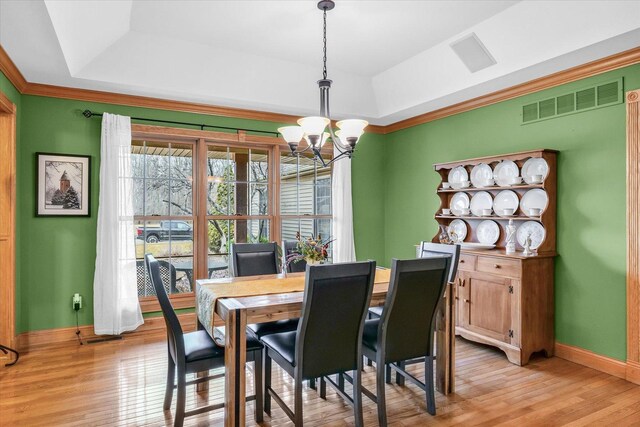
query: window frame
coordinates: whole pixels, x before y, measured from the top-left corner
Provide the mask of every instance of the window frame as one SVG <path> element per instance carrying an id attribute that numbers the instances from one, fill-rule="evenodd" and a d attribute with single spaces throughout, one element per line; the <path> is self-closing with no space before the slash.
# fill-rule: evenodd
<path id="1" fill-rule="evenodd" d="M 220 132 L 138 124 L 132 124 L 132 140 L 143 140 L 157 142 L 188 143 L 194 144 L 193 157 L 194 176 L 192 194 L 194 213 L 193 217 L 175 216 L 175 220 L 192 220 L 187 218 L 193 218 L 194 242 L 193 248 L 194 280 L 192 289 L 195 289 L 195 281 L 208 276 L 208 246 L 207 223 L 210 216 L 207 211 L 207 153 L 209 145 L 224 146 L 235 148 L 250 148 L 267 150 L 269 158 L 268 184 L 269 202 L 269 215 L 259 217 L 269 220 L 269 241 L 281 243 L 281 228 L 282 216 L 280 212 L 280 163 L 281 153 L 290 151 L 288 145 L 281 138 L 249 134 L 240 130 L 236 133 Z M 175 309 L 195 308 L 195 292 L 168 295 Z M 155 296 L 139 297 L 142 313 L 157 312 L 162 310 Z M 320 152 L 325 159 L 330 159 L 333 154 L 333 146 L 326 143 Z M 227 215 L 229 220 L 252 219 L 256 216 Z M 332 214 L 322 216 L 331 219 Z M 158 219 L 165 217 L 152 217 Z"/>

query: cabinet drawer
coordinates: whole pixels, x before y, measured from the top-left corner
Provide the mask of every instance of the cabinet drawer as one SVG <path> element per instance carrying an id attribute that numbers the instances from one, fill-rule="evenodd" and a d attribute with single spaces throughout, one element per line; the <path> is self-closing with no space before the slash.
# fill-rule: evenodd
<path id="1" fill-rule="evenodd" d="M 476 259 L 477 257 L 474 255 L 470 255 L 461 253 L 460 256 L 458 267 L 459 270 L 471 271 L 475 271 Z"/>
<path id="2" fill-rule="evenodd" d="M 520 278 L 521 274 L 521 265 L 520 261 L 500 258 L 486 257 L 478 257 L 477 262 L 476 271 L 497 274 L 497 275 Z"/>

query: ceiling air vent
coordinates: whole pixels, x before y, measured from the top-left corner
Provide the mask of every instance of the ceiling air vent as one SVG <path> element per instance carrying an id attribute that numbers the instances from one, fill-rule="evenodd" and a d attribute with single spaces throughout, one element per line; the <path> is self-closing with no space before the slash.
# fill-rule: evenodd
<path id="1" fill-rule="evenodd" d="M 525 124 L 547 119 L 607 106 L 618 104 L 623 102 L 623 78 L 617 80 L 589 87 L 553 98 L 543 100 L 527 104 L 522 107 L 522 123 Z"/>
<path id="2" fill-rule="evenodd" d="M 475 33 L 472 33 L 454 42 L 450 45 L 453 50 L 469 70 L 472 74 L 473 73 L 486 68 L 497 63 L 484 45 L 479 39 Z"/>

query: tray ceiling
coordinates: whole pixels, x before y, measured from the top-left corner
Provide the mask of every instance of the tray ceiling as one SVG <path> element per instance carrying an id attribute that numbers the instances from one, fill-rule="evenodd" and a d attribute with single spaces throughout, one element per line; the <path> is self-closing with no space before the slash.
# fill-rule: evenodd
<path id="1" fill-rule="evenodd" d="M 321 45 L 322 15 L 313 1 L 61 1 L 24 1 L 4 0 L 0 2 L 0 42 L 29 82 L 42 83 L 300 115 L 317 114 L 318 95 L 315 81 L 321 77 Z M 328 76 L 334 80 L 332 107 L 334 117 L 361 117 L 381 126 L 626 50 L 640 45 L 640 1 L 336 1 L 336 8 L 328 14 Z M 474 33 L 497 63 L 472 74 L 449 45 Z"/>

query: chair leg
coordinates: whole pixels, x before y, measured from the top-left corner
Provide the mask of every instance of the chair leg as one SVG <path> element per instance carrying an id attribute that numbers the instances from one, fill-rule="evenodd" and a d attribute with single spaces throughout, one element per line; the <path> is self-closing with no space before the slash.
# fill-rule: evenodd
<path id="1" fill-rule="evenodd" d="M 264 391 L 262 382 L 263 380 L 263 359 L 262 361 L 263 354 L 263 350 L 257 350 L 253 352 L 254 364 L 254 380 L 255 402 L 255 419 L 256 423 L 261 423 L 263 420 L 263 416 L 264 408 L 263 410 L 264 400 L 263 393 Z"/>
<path id="2" fill-rule="evenodd" d="M 354 409 L 355 427 L 363 427 L 363 415 L 362 394 L 361 375 L 362 377 L 361 369 L 358 368 L 354 371 L 353 376 L 353 395 Z"/>
<path id="3" fill-rule="evenodd" d="M 173 390 L 175 383 L 176 366 L 174 361 L 171 355 L 169 353 L 168 358 L 168 367 L 166 388 L 164 401 L 163 408 L 165 410 L 169 410 L 170 408 L 173 395 Z"/>
<path id="4" fill-rule="evenodd" d="M 303 427 L 303 401 L 302 397 L 303 387 L 303 381 L 297 377 L 294 381 L 294 423 L 295 427 Z"/>
<path id="5" fill-rule="evenodd" d="M 309 387 L 314 390 L 318 389 L 317 388 L 316 383 L 316 379 L 314 378 L 310 379 L 309 380 Z"/>
<path id="6" fill-rule="evenodd" d="M 343 374 L 342 372 L 337 374 L 338 380 L 338 386 L 341 391 L 344 391 L 345 381 L 345 379 Z"/>
<path id="7" fill-rule="evenodd" d="M 376 395 L 377 399 L 378 421 L 380 427 L 386 427 L 387 425 L 386 407 L 385 388 L 385 377 L 389 380 L 390 374 L 385 376 L 388 366 L 384 364 L 382 360 L 378 359 L 376 363 Z"/>
<path id="8" fill-rule="evenodd" d="M 385 364 L 384 367 L 385 376 L 385 380 L 387 384 L 392 384 L 392 372 L 391 367 L 389 364 Z"/>
<path id="9" fill-rule="evenodd" d="M 264 361 L 263 366 L 263 379 L 264 401 L 264 411 L 267 415 L 271 416 L 271 397 L 268 390 L 271 388 L 272 362 L 265 349 L 263 352 Z"/>
<path id="10" fill-rule="evenodd" d="M 405 382 L 405 379 L 403 375 L 398 372 L 396 372 L 396 384 L 401 385 L 399 386 L 404 386 Z M 400 369 L 405 369 L 406 364 L 405 363 L 404 361 L 400 361 L 402 362 L 397 362 L 398 367 L 402 368 Z"/>
<path id="11" fill-rule="evenodd" d="M 320 379 L 320 397 L 325 400 L 326 400 L 326 382 L 323 376 Z"/>
<path id="12" fill-rule="evenodd" d="M 427 409 L 428 413 L 432 415 L 436 415 L 435 393 L 434 388 L 433 361 L 433 356 L 427 356 L 425 359 L 425 373 L 426 397 Z"/>
<path id="13" fill-rule="evenodd" d="M 373 361 L 370 359 L 365 357 L 366 359 L 366 365 L 369 366 L 373 366 Z"/>
<path id="14" fill-rule="evenodd" d="M 184 365 L 178 363 L 177 371 L 178 378 L 176 411 L 174 419 L 174 427 L 182 427 L 184 420 L 185 414 L 186 392 L 186 374 Z"/>

